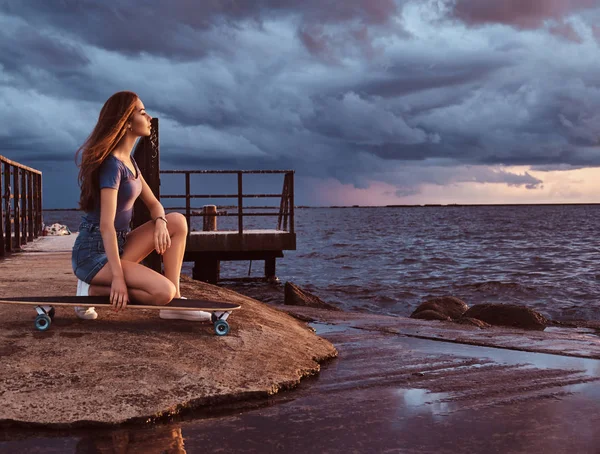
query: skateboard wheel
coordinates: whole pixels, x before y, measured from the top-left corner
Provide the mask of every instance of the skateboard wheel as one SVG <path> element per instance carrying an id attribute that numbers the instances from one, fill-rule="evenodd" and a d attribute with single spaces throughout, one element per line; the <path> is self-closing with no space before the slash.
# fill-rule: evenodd
<path id="1" fill-rule="evenodd" d="M 214 323 L 215 333 L 219 336 L 224 336 L 228 334 L 230 327 L 229 329 L 229 324 L 224 320 L 219 320 Z"/>
<path id="2" fill-rule="evenodd" d="M 55 308 L 53 307 L 52 306 L 49 312 L 48 311 L 48 316 L 49 316 L 52 321 L 55 315 Z"/>
<path id="3" fill-rule="evenodd" d="M 51 319 L 48 315 L 44 314 L 43 314 L 36 316 L 35 322 L 35 326 L 37 330 L 44 331 L 48 329 L 50 327 L 51 323 Z"/>

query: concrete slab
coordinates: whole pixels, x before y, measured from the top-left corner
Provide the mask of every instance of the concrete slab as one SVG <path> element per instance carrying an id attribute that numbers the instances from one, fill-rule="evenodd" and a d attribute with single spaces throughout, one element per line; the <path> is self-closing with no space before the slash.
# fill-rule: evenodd
<path id="1" fill-rule="evenodd" d="M 22 251 L 30 253 L 36 252 L 45 253 L 66 252 L 70 253 L 77 237 L 78 233 L 72 233 L 71 235 L 57 236 L 42 236 L 32 242 L 26 244 L 21 247 Z M 13 258 L 17 258 L 19 253 L 17 251 L 13 257 Z M 10 262 L 11 257 L 7 258 Z"/>

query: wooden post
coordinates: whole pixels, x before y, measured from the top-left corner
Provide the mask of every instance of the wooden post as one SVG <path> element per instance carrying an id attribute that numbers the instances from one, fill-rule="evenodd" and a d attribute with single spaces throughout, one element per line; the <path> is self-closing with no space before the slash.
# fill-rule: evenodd
<path id="1" fill-rule="evenodd" d="M 274 280 L 276 277 L 276 259 L 275 257 L 272 257 L 265 259 L 265 278 L 268 280 Z"/>
<path id="2" fill-rule="evenodd" d="M 191 231 L 191 198 L 190 177 L 190 173 L 186 171 L 185 176 L 185 182 L 186 190 L 185 188 L 186 200 L 186 219 L 188 230 L 188 237 Z"/>
<path id="3" fill-rule="evenodd" d="M 20 205 L 19 180 L 19 176 L 20 170 L 17 166 L 13 166 L 13 195 L 14 193 L 13 202 L 14 224 L 14 246 L 16 249 L 20 249 L 20 239 L 21 225 L 20 220 L 21 216 Z"/>
<path id="4" fill-rule="evenodd" d="M 216 205 L 204 205 L 203 208 L 203 231 L 217 231 L 217 209 Z"/>
<path id="5" fill-rule="evenodd" d="M 216 256 L 210 255 L 205 255 L 195 259 L 193 270 L 193 278 L 205 282 L 216 284 L 220 277 L 220 262 Z M 217 207 L 214 205 L 205 205 L 202 210 L 203 214 L 203 231 L 217 231 Z"/>
<path id="6" fill-rule="evenodd" d="M 283 218 L 287 219 L 286 205 L 285 203 L 288 191 L 288 177 L 285 173 L 281 197 L 280 202 L 280 207 L 278 217 L 277 226 L 277 230 L 282 230 L 282 222 Z"/>
<path id="7" fill-rule="evenodd" d="M 36 186 L 35 190 L 36 196 L 36 227 L 37 235 L 40 236 L 43 234 L 42 227 L 43 222 L 42 211 L 42 173 L 36 175 Z"/>
<path id="8" fill-rule="evenodd" d="M 243 235 L 243 196 L 242 173 L 241 170 L 238 174 L 238 231 L 239 235 Z"/>
<path id="9" fill-rule="evenodd" d="M 290 174 L 289 189 L 289 193 L 288 191 L 290 203 L 289 201 L 290 222 L 290 227 L 289 232 L 293 234 L 294 232 L 295 234 L 294 219 L 294 172 L 291 172 Z"/>
<path id="10" fill-rule="evenodd" d="M 5 249 L 4 226 L 4 198 L 2 192 L 3 187 L 2 183 L 4 178 L 3 167 L 7 165 L 0 161 L 0 257 L 3 257 L 5 254 Z"/>
<path id="11" fill-rule="evenodd" d="M 283 197 L 283 229 L 284 231 L 288 231 L 289 208 L 289 176 L 287 173 L 285 176 L 286 183 L 285 188 L 285 193 Z"/>
<path id="12" fill-rule="evenodd" d="M 27 202 L 28 232 L 27 241 L 33 241 L 35 236 L 34 227 L 34 212 L 33 203 L 34 199 L 33 194 L 33 180 L 35 176 L 34 174 L 28 171 L 27 174 Z"/>
<path id="13" fill-rule="evenodd" d="M 4 192 L 5 214 L 5 248 L 6 252 L 12 252 L 12 224 L 11 219 L 12 213 L 10 203 L 11 198 L 12 194 L 10 182 L 11 168 L 10 164 L 4 163 Z"/>
<path id="14" fill-rule="evenodd" d="M 27 227 L 28 223 L 27 216 L 27 196 L 26 175 L 29 171 L 22 169 L 21 170 L 20 182 L 21 186 L 20 211 L 21 217 L 21 226 L 20 245 L 23 245 L 27 243 Z"/>
<path id="15" fill-rule="evenodd" d="M 145 180 L 157 199 L 160 200 L 160 172 L 159 131 L 159 125 L 158 118 L 151 119 L 151 135 L 140 139 L 134 152 L 134 158 L 138 165 Z M 140 198 L 134 203 L 134 211 L 132 219 L 132 228 L 135 228 L 145 223 L 151 219 L 149 211 Z M 154 251 L 142 262 L 148 267 L 158 272 L 161 272 L 161 256 Z"/>

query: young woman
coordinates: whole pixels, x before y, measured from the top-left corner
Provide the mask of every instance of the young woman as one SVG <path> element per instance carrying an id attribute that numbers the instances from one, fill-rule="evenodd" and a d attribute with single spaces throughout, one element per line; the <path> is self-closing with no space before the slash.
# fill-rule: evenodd
<path id="1" fill-rule="evenodd" d="M 166 214 L 163 207 L 150 190 L 131 154 L 138 138 L 151 135 L 151 116 L 146 112 L 144 104 L 134 92 L 124 91 L 113 94 L 103 106 L 96 125 L 91 134 L 77 152 L 76 159 L 81 158 L 79 163 L 80 207 L 84 212 L 72 253 L 73 270 L 78 279 L 77 295 L 95 295 L 110 296 L 110 301 L 115 311 L 125 309 L 130 300 L 146 305 L 167 305 L 172 299 L 181 297 L 179 282 L 187 235 L 187 225 L 185 217 L 179 213 Z M 134 203 L 139 196 L 150 211 L 152 220 L 131 231 L 129 227 Z M 183 318 L 193 320 L 210 320 L 210 314 L 202 311 L 186 311 L 160 310 L 160 318 Z M 164 276 L 139 263 L 153 250 L 163 256 Z M 96 319 L 97 314 L 94 308 L 77 307 L 75 311 L 78 317 L 85 319 Z"/>

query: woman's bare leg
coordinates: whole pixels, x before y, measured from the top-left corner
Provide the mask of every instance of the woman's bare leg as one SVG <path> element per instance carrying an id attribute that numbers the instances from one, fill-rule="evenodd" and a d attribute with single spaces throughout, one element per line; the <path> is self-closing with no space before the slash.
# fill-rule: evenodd
<path id="1" fill-rule="evenodd" d="M 165 272 L 165 277 L 141 265 L 140 267 L 153 273 L 149 276 L 143 275 L 142 279 L 156 280 L 163 283 L 160 288 L 147 289 L 142 280 L 137 279 L 137 272 L 133 271 L 132 282 L 130 282 L 124 267 L 125 279 L 130 293 L 130 297 L 141 302 L 148 300 L 148 293 L 152 295 L 154 291 L 165 292 L 168 285 L 163 281 L 168 281 L 175 287 L 175 294 L 171 298 L 180 296 L 180 276 L 187 236 L 187 223 L 185 217 L 179 213 L 170 213 L 166 215 L 168 222 L 167 226 L 171 239 L 171 245 L 163 255 L 163 260 Z M 154 223 L 149 221 L 130 232 L 128 236 L 121 259 L 122 263 L 127 262 L 138 264 L 154 250 Z M 90 295 L 110 295 L 110 284 L 113 280 L 108 263 L 95 277 L 90 288 Z M 108 276 L 102 272 L 108 268 Z M 127 265 L 131 271 L 137 269 Z M 137 292 L 145 292 L 146 296 Z M 135 285 L 134 281 L 143 286 Z M 156 303 L 143 303 L 147 304 L 158 304 Z"/>
<path id="2" fill-rule="evenodd" d="M 147 305 L 166 305 L 172 300 L 175 294 L 175 287 L 170 281 L 160 274 L 140 264 L 121 259 L 121 263 L 125 279 L 128 289 L 129 298 L 139 303 Z M 110 264 L 107 263 L 96 275 L 93 279 L 90 288 L 90 296 L 109 296 L 111 291 L 112 275 Z"/>
<path id="3" fill-rule="evenodd" d="M 169 231 L 171 239 L 171 246 L 163 253 L 163 260 L 165 277 L 173 283 L 176 289 L 176 297 L 180 297 L 180 281 L 181 271 L 186 245 L 187 235 L 188 231 L 186 219 L 181 213 L 171 213 L 167 215 Z"/>

